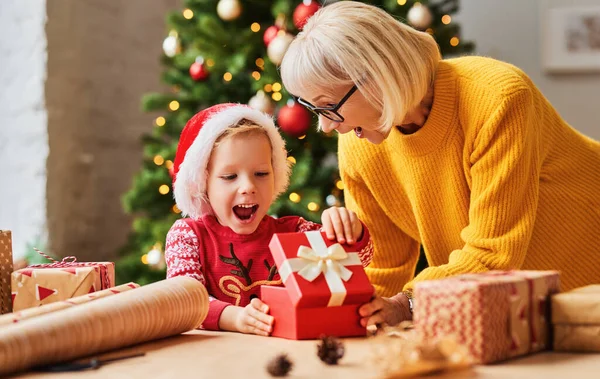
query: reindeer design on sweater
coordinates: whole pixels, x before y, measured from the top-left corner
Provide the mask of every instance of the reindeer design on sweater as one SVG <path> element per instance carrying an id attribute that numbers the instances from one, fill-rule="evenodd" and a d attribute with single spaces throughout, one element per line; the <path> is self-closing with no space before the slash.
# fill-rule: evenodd
<path id="1" fill-rule="evenodd" d="M 229 242 L 229 247 L 230 257 L 219 254 L 219 258 L 223 263 L 234 266 L 236 268 L 229 270 L 232 275 L 222 276 L 219 282 L 219 287 L 223 293 L 235 299 L 235 305 L 239 307 L 241 299 L 241 293 L 249 291 L 254 288 L 261 285 L 278 285 L 282 283 L 281 279 L 273 280 L 277 272 L 277 268 L 275 264 L 271 266 L 266 259 L 263 262 L 268 274 L 267 279 L 263 280 L 253 281 L 250 274 L 253 263 L 253 259 L 249 259 L 246 266 L 235 254 L 233 244 Z M 245 284 L 239 279 L 240 278 L 244 280 Z M 226 284 L 226 281 L 234 282 Z"/>

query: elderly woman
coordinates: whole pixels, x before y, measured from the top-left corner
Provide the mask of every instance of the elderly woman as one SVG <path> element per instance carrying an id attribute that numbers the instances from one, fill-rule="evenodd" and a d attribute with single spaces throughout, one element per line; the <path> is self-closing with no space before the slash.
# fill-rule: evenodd
<path id="1" fill-rule="evenodd" d="M 416 281 L 445 278 L 457 274 L 512 269 L 561 270 L 563 290 L 600 281 L 600 144 L 570 127 L 524 73 L 510 64 L 484 57 L 466 57 L 443 60 L 432 36 L 408 27 L 374 6 L 350 1 L 343 1 L 324 7 L 311 18 L 289 47 L 281 66 L 281 75 L 286 88 L 302 104 L 319 115 L 319 126 L 325 132 L 339 131 L 339 166 L 345 189 L 345 203 L 369 227 L 375 246 L 373 262 L 366 270 L 379 295 L 360 309 L 363 325 L 382 323 L 395 324 L 412 316 L 411 291 Z M 429 267 L 414 277 L 420 244 L 424 249 Z M 336 220 L 340 231 L 347 220 Z"/>

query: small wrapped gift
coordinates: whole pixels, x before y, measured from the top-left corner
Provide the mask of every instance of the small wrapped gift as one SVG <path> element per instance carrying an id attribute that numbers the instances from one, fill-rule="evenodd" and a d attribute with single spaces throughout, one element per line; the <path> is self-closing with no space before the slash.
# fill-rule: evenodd
<path id="1" fill-rule="evenodd" d="M 285 287 L 261 286 L 261 298 L 270 308 L 270 313 L 275 319 L 272 335 L 290 339 L 314 339 L 324 335 L 341 337 L 366 335 L 366 329 L 359 324 L 358 308 L 371 299 L 374 289 L 365 273 L 357 252 L 353 252 L 351 246 L 336 243 L 327 239 L 324 233 L 315 231 L 300 233 L 280 233 L 273 236 L 269 246 L 283 283 Z"/>
<path id="2" fill-rule="evenodd" d="M 549 296 L 559 291 L 559 274 L 555 271 L 516 271 L 492 271 L 480 274 L 467 274 L 446 279 L 420 282 L 415 285 L 414 294 L 415 308 L 413 318 L 420 337 L 426 340 L 448 337 L 467 347 L 474 363 L 489 363 L 549 348 Z"/>
<path id="3" fill-rule="evenodd" d="M 66 257 L 59 263 L 44 253 L 37 251 L 55 263 L 32 265 L 12 273 L 12 297 L 13 311 L 18 311 L 29 308 L 64 300 L 74 297 L 114 287 L 115 281 L 114 262 L 77 262 L 75 257 Z"/>
<path id="4" fill-rule="evenodd" d="M 553 348 L 557 351 L 600 352 L 600 284 L 596 284 L 580 288 L 567 292 L 552 296 L 552 320 L 554 331 Z"/>
<path id="5" fill-rule="evenodd" d="M 0 230 L 0 314 L 8 313 L 12 311 L 11 300 L 11 274 L 13 270 L 12 247 L 11 231 Z"/>

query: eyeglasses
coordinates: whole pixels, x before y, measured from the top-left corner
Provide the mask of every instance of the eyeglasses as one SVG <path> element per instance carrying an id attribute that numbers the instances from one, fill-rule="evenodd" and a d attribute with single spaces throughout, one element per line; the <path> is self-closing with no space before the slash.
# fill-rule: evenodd
<path id="1" fill-rule="evenodd" d="M 328 107 L 318 107 L 313 105 L 305 100 L 301 98 L 297 98 L 298 103 L 299 103 L 317 115 L 321 115 L 333 121 L 338 122 L 342 122 L 346 119 L 338 112 L 341 107 L 352 95 L 358 88 L 355 84 L 348 92 L 336 105 Z"/>

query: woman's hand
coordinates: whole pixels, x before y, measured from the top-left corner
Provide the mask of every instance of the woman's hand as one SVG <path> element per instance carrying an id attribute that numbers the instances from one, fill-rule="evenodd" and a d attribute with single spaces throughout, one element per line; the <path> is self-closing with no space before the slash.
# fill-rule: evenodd
<path id="1" fill-rule="evenodd" d="M 326 233 L 327 237 L 331 240 L 337 239 L 338 243 L 346 243 L 351 245 L 358 241 L 362 238 L 363 230 L 363 226 L 357 216 L 354 212 L 342 207 L 332 207 L 322 212 L 322 221 L 323 229 Z"/>
<path id="2" fill-rule="evenodd" d="M 386 298 L 377 296 L 372 300 L 359 308 L 359 314 L 361 317 L 361 326 L 366 327 L 372 325 L 379 325 L 384 324 L 390 326 L 394 326 L 403 321 L 412 319 L 408 297 L 404 293 L 400 293 L 390 298 Z"/>
<path id="3" fill-rule="evenodd" d="M 268 314 L 269 306 L 257 298 L 254 298 L 246 307 L 232 306 L 228 306 L 223 311 L 219 323 L 220 328 L 224 330 L 235 331 L 248 334 L 255 334 L 265 336 L 269 336 L 272 331 L 274 318 Z"/>

